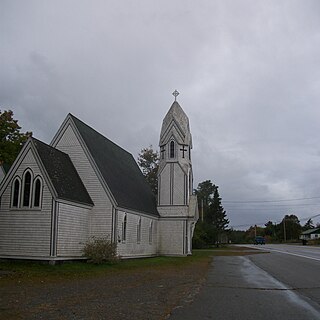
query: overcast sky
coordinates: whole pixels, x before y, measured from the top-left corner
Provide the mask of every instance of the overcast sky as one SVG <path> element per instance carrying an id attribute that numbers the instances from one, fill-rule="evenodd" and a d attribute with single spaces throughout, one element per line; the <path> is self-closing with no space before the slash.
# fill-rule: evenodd
<path id="1" fill-rule="evenodd" d="M 189 117 L 193 140 L 193 162 L 195 185 L 204 180 L 210 180 L 219 186 L 220 194 L 232 226 L 260 224 L 271 220 L 275 222 L 281 220 L 285 214 L 296 214 L 301 220 L 320 213 L 320 1 L 316 0 L 260 0 L 213 0 L 191 1 L 185 0 L 83 1 L 79 0 L 31 1 L 0 0 L 0 109 L 12 109 L 24 131 L 32 131 L 35 137 L 49 143 L 69 111 L 133 154 L 136 159 L 140 149 L 151 144 L 157 148 L 162 120 L 173 102 L 172 92 L 176 89 L 180 92 L 178 101 Z M 313 198 L 291 201 L 270 202 L 268 201 Z M 254 200 L 266 201 L 258 203 L 248 202 Z M 242 201 L 248 203 L 233 203 L 229 201 Z M 320 222 L 319 216 L 313 222 Z"/>

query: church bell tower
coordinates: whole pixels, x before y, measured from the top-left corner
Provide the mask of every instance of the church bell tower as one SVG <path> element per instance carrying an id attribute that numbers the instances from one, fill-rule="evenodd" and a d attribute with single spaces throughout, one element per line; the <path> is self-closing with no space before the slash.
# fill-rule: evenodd
<path id="1" fill-rule="evenodd" d="M 179 104 L 176 100 L 178 92 L 174 91 L 175 100 L 164 118 L 161 130 L 159 146 L 160 146 L 160 159 L 158 177 L 158 208 L 161 214 L 162 207 L 181 207 L 188 206 L 193 189 L 193 179 L 191 158 L 192 140 L 189 124 L 189 119 Z M 174 215 L 181 215 L 184 210 L 181 208 Z"/>
<path id="2" fill-rule="evenodd" d="M 158 211 L 160 215 L 159 224 L 160 231 L 159 244 L 159 253 L 165 255 L 190 255 L 192 252 L 192 238 L 195 225 L 198 219 L 198 212 L 197 197 L 192 194 L 193 190 L 193 176 L 191 159 L 192 141 L 189 124 L 189 119 L 177 101 L 177 95 L 179 94 L 176 89 L 173 93 L 175 99 L 164 119 L 162 125 L 159 144 L 160 148 L 160 160 L 158 174 Z"/>

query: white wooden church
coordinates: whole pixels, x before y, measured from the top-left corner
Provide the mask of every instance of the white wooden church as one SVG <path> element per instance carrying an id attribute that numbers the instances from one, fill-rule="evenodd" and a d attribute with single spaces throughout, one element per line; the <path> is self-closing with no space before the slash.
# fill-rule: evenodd
<path id="1" fill-rule="evenodd" d="M 192 236 L 198 216 L 197 198 L 192 194 L 193 180 L 191 157 L 192 142 L 188 117 L 175 100 L 163 121 L 160 137 L 160 163 L 158 175 L 158 197 L 157 202 L 132 155 L 71 114 L 67 116 L 49 145 L 34 138 L 29 139 L 0 184 L 0 258 L 47 260 L 51 262 L 81 258 L 84 243 L 93 236 L 98 237 L 109 237 L 112 241 L 117 242 L 118 253 L 122 258 L 162 255 L 191 255 Z"/>

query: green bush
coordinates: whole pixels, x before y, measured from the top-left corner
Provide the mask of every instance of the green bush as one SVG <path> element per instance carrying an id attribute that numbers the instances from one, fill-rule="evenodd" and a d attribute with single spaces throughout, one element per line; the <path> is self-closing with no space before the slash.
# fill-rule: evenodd
<path id="1" fill-rule="evenodd" d="M 117 254 L 117 244 L 111 241 L 107 238 L 99 238 L 93 237 L 88 241 L 87 241 L 83 249 L 83 256 L 87 257 L 89 263 L 99 264 L 106 263 L 116 263 L 119 259 L 118 255 Z"/>

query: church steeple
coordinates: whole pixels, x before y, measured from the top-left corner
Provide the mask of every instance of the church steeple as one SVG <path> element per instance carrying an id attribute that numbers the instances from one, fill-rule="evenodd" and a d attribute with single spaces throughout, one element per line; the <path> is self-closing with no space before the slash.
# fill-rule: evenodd
<path id="1" fill-rule="evenodd" d="M 172 94 L 175 96 L 175 100 L 171 106 L 164 119 L 162 125 L 159 144 L 160 148 L 160 163 L 158 176 L 159 186 L 158 205 L 170 205 L 187 206 L 189 202 L 189 197 L 192 192 L 192 170 L 191 159 L 192 139 L 190 131 L 189 120 L 187 116 L 179 104 L 176 100 L 177 94 L 177 90 Z"/>
<path id="2" fill-rule="evenodd" d="M 193 188 L 193 178 L 191 158 L 192 140 L 188 118 L 176 99 L 179 93 L 176 90 L 173 94 L 175 99 L 169 110 L 165 116 L 162 125 L 159 144 L 161 153 L 158 174 L 158 211 L 160 215 L 160 224 L 159 229 L 161 230 L 160 245 L 160 252 L 164 254 L 180 254 L 182 255 L 191 254 L 193 232 L 198 216 L 198 212 L 197 197 L 192 194 Z M 169 250 L 164 250 L 161 248 L 169 248 Z"/>

